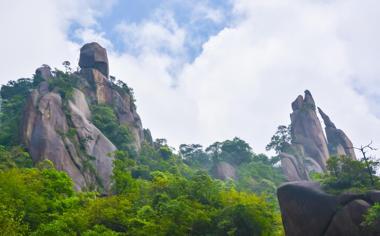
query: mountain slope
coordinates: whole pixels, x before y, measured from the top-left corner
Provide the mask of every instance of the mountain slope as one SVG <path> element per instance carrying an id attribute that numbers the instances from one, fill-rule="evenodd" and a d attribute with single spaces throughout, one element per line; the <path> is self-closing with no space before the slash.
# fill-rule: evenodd
<path id="1" fill-rule="evenodd" d="M 112 153 L 121 145 L 127 145 L 129 150 L 138 151 L 144 139 L 144 134 L 140 118 L 136 111 L 134 103 L 132 90 L 125 84 L 121 82 L 117 84 L 109 79 L 108 68 L 108 62 L 106 50 L 96 43 L 85 44 L 81 49 L 79 64 L 81 68 L 77 73 L 53 71 L 46 65 L 36 70 L 36 80 L 40 82 L 30 93 L 26 101 L 26 105 L 22 115 L 21 134 L 21 141 L 26 147 L 35 163 L 48 159 L 52 161 L 57 169 L 67 172 L 74 182 L 77 189 L 101 188 L 108 193 L 110 189 L 113 157 Z M 109 114 L 113 119 L 103 120 L 104 113 Z M 120 143 L 127 140 L 127 144 Z M 98 127 L 94 123 L 98 122 Z"/>

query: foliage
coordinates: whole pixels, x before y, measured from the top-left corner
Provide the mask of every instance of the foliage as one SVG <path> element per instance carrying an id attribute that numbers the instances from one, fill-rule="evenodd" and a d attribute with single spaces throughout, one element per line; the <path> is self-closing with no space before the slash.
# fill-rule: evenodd
<path id="1" fill-rule="evenodd" d="M 245 162 L 250 162 L 252 159 L 252 148 L 243 140 L 236 137 L 232 140 L 227 140 L 223 142 L 216 142 L 208 147 L 204 150 L 211 156 L 213 161 L 216 162 L 225 161 L 231 164 L 235 165 L 239 165 Z"/>
<path id="2" fill-rule="evenodd" d="M 233 140 L 228 140 L 221 142 L 215 142 L 203 151 L 202 146 L 198 144 L 184 144 L 180 145 L 179 152 L 185 163 L 196 169 L 205 170 L 211 173 L 214 166 L 223 161 L 231 164 L 235 168 L 237 177 L 234 181 L 234 184 L 238 190 L 259 193 L 267 193 L 273 196 L 275 195 L 276 187 L 284 181 L 283 175 L 279 167 L 275 166 L 278 161 L 277 157 L 269 158 L 263 154 L 254 154 L 251 147 L 244 141 L 238 138 L 234 138 Z"/>
<path id="3" fill-rule="evenodd" d="M 277 187 L 278 186 L 285 181 L 281 169 L 278 167 L 274 167 L 270 161 L 268 157 L 264 158 L 265 155 L 261 154 L 254 157 L 254 161 L 244 165 L 239 166 L 237 170 L 238 176 L 236 183 L 237 188 L 241 191 L 249 191 L 257 193 L 266 193 L 275 196 Z"/>
<path id="4" fill-rule="evenodd" d="M 348 192 L 364 192 L 369 190 L 375 187 L 380 187 L 380 183 L 379 178 L 375 176 L 375 186 L 372 186 L 370 177 L 368 174 L 365 163 L 361 161 L 352 159 L 344 156 L 338 157 L 334 156 L 329 158 L 327 162 L 327 172 L 322 174 L 318 174 L 314 175 L 315 180 L 321 182 L 326 191 L 333 193 Z"/>
<path id="5" fill-rule="evenodd" d="M 380 203 L 375 203 L 374 205 L 369 208 L 364 217 L 364 223 L 363 221 L 364 226 L 366 226 L 370 228 L 374 226 L 376 222 L 378 222 L 380 219 Z"/>
<path id="6" fill-rule="evenodd" d="M 126 125 L 121 125 L 113 108 L 106 105 L 91 105 L 92 121 L 119 149 L 112 154 L 115 158 L 112 179 L 112 194 L 107 196 L 100 196 L 93 192 L 75 192 L 73 182 L 65 172 L 57 171 L 49 160 L 42 161 L 33 167 L 31 158 L 27 151 L 18 145 L 20 141 L 17 136 L 26 99 L 31 90 L 41 82 L 42 78 L 35 76 L 33 80 L 25 79 L 11 82 L 1 88 L 2 106 L 0 117 L 0 226 L 1 234 L 14 235 L 175 235 L 282 235 L 283 231 L 277 204 L 273 197 L 275 188 L 282 180 L 273 160 L 262 154 L 256 155 L 245 141 L 238 138 L 215 143 L 204 149 L 199 145 L 181 145 L 178 156 L 163 138 L 143 143 L 140 150 L 136 152 L 132 133 Z M 50 90 L 59 93 L 64 100 L 64 107 L 72 96 L 77 82 L 76 74 L 71 73 L 70 62 L 63 62 L 67 72 L 54 71 L 54 78 L 48 81 Z M 232 183 L 213 179 L 209 174 L 211 169 L 222 161 L 227 162 L 236 168 L 238 178 Z M 133 90 L 120 80 L 115 84 L 113 79 L 112 83 L 119 92 L 129 95 L 134 106 Z M 73 139 L 76 135 L 75 129 L 71 128 L 63 136 Z"/>
<path id="7" fill-rule="evenodd" d="M 105 136 L 114 144 L 115 144 L 118 149 L 122 150 L 126 150 L 130 152 L 130 153 L 134 152 L 133 148 L 130 143 L 133 143 L 133 136 L 130 131 L 127 125 L 123 125 L 119 124 L 115 111 L 110 106 L 106 105 L 94 105 L 91 107 L 92 115 L 92 121 L 96 127 L 100 129 Z"/>
<path id="8" fill-rule="evenodd" d="M 152 180 L 129 180 L 135 182 L 123 194 L 90 200 L 81 207 L 73 208 L 46 224 L 42 225 L 35 231 L 35 235 L 78 235 L 204 235 L 229 235 L 233 233 L 240 236 L 250 231 L 249 235 L 281 235 L 282 231 L 280 216 L 272 204 L 263 197 L 245 193 L 240 193 L 233 189 L 229 189 L 220 183 L 211 179 L 207 174 L 199 172 L 188 178 L 162 172 L 154 172 Z"/>
<path id="9" fill-rule="evenodd" d="M 34 230 L 41 224 L 49 222 L 67 209 L 73 206 L 78 200 L 74 194 L 72 180 L 63 172 L 59 172 L 53 169 L 17 169 L 13 168 L 6 171 L 0 172 L 0 199 L 2 199 L 0 207 L 1 211 L 0 216 L 9 215 L 11 216 L 6 224 L 10 227 L 14 224 L 23 229 Z"/>
<path id="10" fill-rule="evenodd" d="M 23 108 L 30 91 L 34 86 L 33 84 L 33 80 L 29 79 L 20 79 L 16 81 L 11 81 L 6 84 L 2 86 L 0 92 L 2 100 L 0 106 L 0 145 L 7 145 L 5 146 L 17 145 L 18 141 L 18 137 L 19 129 L 21 121 L 22 113 Z"/>
<path id="11" fill-rule="evenodd" d="M 197 168 L 203 169 L 207 169 L 211 168 L 212 163 L 211 159 L 209 155 L 203 151 L 202 146 L 198 144 L 181 144 L 179 148 L 179 153 L 182 158 L 183 158 L 185 163 L 189 165 L 191 165 Z"/>
<path id="12" fill-rule="evenodd" d="M 128 95 L 130 97 L 131 105 L 133 109 L 136 109 L 136 105 L 135 104 L 136 100 L 134 94 L 133 88 L 129 87 L 126 83 L 120 80 L 117 80 L 115 84 L 116 77 L 111 76 L 110 81 L 112 82 L 113 88 L 117 90 L 120 94 Z"/>
<path id="13" fill-rule="evenodd" d="M 288 127 L 282 125 L 278 127 L 276 133 L 272 136 L 271 141 L 266 147 L 267 152 L 268 151 L 273 149 L 276 153 L 284 152 L 289 146 L 291 141 L 291 137 L 290 132 L 291 128 L 290 124 Z"/>
<path id="14" fill-rule="evenodd" d="M 76 79 L 74 75 L 67 72 L 66 73 L 56 69 L 54 72 L 55 78 L 48 81 L 49 85 L 49 90 L 53 90 L 59 93 L 64 100 L 66 100 L 72 98 L 76 84 Z"/>
<path id="15" fill-rule="evenodd" d="M 26 78 L 22 78 L 15 81 L 9 81 L 6 85 L 2 85 L 0 95 L 1 93 L 1 98 L 5 100 L 11 98 L 15 96 L 27 97 L 27 96 L 32 88 L 34 88 L 33 84 L 33 80 Z"/>
<path id="16" fill-rule="evenodd" d="M 6 170 L 12 168 L 18 167 L 23 168 L 32 167 L 32 160 L 28 152 L 26 152 L 23 148 L 18 146 L 14 146 L 10 148 L 5 148 L 4 146 L 0 146 L 0 170 Z"/>

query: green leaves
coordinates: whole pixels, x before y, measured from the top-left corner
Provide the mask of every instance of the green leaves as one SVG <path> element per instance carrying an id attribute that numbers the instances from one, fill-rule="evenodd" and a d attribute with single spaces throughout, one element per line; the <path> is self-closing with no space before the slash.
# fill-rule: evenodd
<path id="1" fill-rule="evenodd" d="M 287 126 L 282 125 L 278 127 L 276 133 L 272 136 L 271 141 L 266 147 L 266 151 L 273 150 L 277 153 L 284 152 L 288 147 L 291 141 L 291 125 Z"/>
<path id="2" fill-rule="evenodd" d="M 53 169 L 45 169 L 41 170 L 35 169 L 11 169 L 0 173 L 0 197 L 2 200 L 2 210 L 9 212 L 13 212 L 15 219 L 22 219 L 22 226 L 33 230 L 37 228 L 40 224 L 45 223 L 53 219 L 58 215 L 75 205 L 75 201 L 67 201 L 74 197 L 73 185 L 71 180 L 66 173 L 57 171 Z"/>
<path id="3" fill-rule="evenodd" d="M 116 114 L 112 107 L 105 105 L 94 105 L 91 107 L 92 115 L 92 121 L 97 128 L 109 139 L 114 144 L 115 144 L 118 149 L 123 150 L 129 151 L 130 153 L 134 152 L 134 148 L 132 146 L 133 141 L 133 136 L 128 127 L 124 125 L 119 124 Z"/>
<path id="4" fill-rule="evenodd" d="M 322 183 L 323 187 L 329 192 L 333 193 L 350 192 L 364 192 L 369 190 L 373 188 L 370 177 L 367 170 L 364 162 L 358 160 L 354 160 L 350 158 L 343 156 L 338 157 L 334 156 L 329 158 L 327 162 L 327 173 L 316 176 L 317 180 Z M 375 188 L 380 186 L 379 178 L 376 176 L 374 176 L 375 180 Z"/>

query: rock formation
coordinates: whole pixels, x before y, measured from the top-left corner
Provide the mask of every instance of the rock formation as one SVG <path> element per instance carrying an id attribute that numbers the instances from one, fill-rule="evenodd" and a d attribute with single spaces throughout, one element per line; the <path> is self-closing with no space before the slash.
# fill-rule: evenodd
<path id="1" fill-rule="evenodd" d="M 324 121 L 326 128 L 327 140 L 320 121 L 318 117 L 314 100 L 310 92 L 306 89 L 304 98 L 300 95 L 292 104 L 291 125 L 291 133 L 292 141 L 290 146 L 286 148 L 283 153 L 280 153 L 282 169 L 288 181 L 309 180 L 309 172 L 323 172 L 326 168 L 326 162 L 331 155 L 345 155 L 355 159 L 355 154 L 352 148 L 352 143 L 342 130 L 337 129 L 328 116 L 319 108 L 318 109 Z"/>
<path id="2" fill-rule="evenodd" d="M 380 225 L 376 223 L 374 228 L 370 229 L 362 226 L 363 216 L 369 207 L 375 203 L 380 201 L 380 191 L 374 191 L 363 194 L 342 194 L 338 196 L 334 196 L 323 192 L 319 184 L 317 183 L 305 181 L 294 182 L 286 183 L 279 187 L 277 192 L 284 226 L 286 235 L 293 236 L 363 236 L 380 235 Z"/>
<path id="3" fill-rule="evenodd" d="M 79 63 L 81 70 L 71 75 L 75 77 L 76 85 L 70 98 L 65 100 L 59 91 L 50 85 L 56 78 L 47 65 L 36 70 L 36 75 L 42 80 L 37 88 L 31 92 L 24 110 L 21 132 L 21 138 L 31 155 L 34 162 L 39 162 L 46 159 L 52 161 L 56 168 L 67 172 L 74 182 L 77 190 L 94 188 L 107 193 L 110 189 L 113 161 L 112 152 L 116 150 L 115 146 L 91 121 L 91 113 L 90 106 L 96 104 L 103 104 L 112 106 L 115 110 L 119 123 L 128 126 L 134 137 L 133 147 L 138 151 L 144 138 L 144 134 L 140 118 L 137 112 L 131 95 L 121 89 L 108 79 L 109 69 L 106 50 L 96 43 L 90 43 L 82 46 Z"/>
<path id="4" fill-rule="evenodd" d="M 109 74 L 109 70 L 108 59 L 106 50 L 97 43 L 93 42 L 94 43 L 90 43 L 86 44 L 81 48 L 80 53 L 79 66 L 83 69 L 87 68 L 92 69 L 96 69 L 108 78 Z"/>
<path id="5" fill-rule="evenodd" d="M 225 180 L 232 180 L 236 179 L 236 172 L 235 167 L 228 163 L 229 162 L 221 161 L 215 165 L 212 171 L 214 177 L 218 179 Z"/>
<path id="6" fill-rule="evenodd" d="M 321 108 L 318 108 L 320 114 L 325 124 L 325 130 L 328 142 L 328 146 L 330 155 L 338 155 L 338 156 L 342 155 L 350 157 L 356 160 L 356 156 L 354 151 L 352 142 L 350 140 L 345 133 L 341 130 L 336 128 L 335 124 L 331 121 L 329 117 L 323 112 Z"/>

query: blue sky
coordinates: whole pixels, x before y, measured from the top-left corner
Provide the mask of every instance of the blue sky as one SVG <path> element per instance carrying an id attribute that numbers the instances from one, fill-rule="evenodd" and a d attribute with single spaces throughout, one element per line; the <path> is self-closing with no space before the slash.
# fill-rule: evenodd
<path id="1" fill-rule="evenodd" d="M 110 63 L 110 73 L 134 88 L 138 108 L 144 127 L 150 128 L 155 138 L 165 137 L 174 148 L 183 143 L 199 143 L 205 145 L 237 136 L 247 141 L 256 152 L 262 152 L 279 124 L 289 124 L 290 103 L 307 88 L 311 91 L 317 103 L 330 117 L 337 126 L 346 132 L 356 145 L 365 144 L 372 140 L 380 147 L 380 59 L 380 33 L 377 26 L 380 21 L 380 0 L 304 0 L 300 1 L 288 0 L 111 0 L 13 0 L 0 2 L 0 26 L 2 33 L 0 40 L 1 61 L 0 66 L 0 84 L 22 77 L 31 77 L 38 65 L 47 64 L 60 69 L 63 61 L 70 60 L 74 68 L 79 58 L 79 49 L 86 42 L 97 41 L 107 49 Z"/>
<path id="2" fill-rule="evenodd" d="M 233 23 L 232 10 L 232 4 L 227 0 L 202 0 L 198 1 L 182 0 L 119 0 L 112 4 L 112 7 L 97 18 L 97 24 L 91 27 L 96 31 L 105 33 L 107 39 L 110 40 L 116 51 L 121 52 L 137 53 L 132 46 L 125 43 L 117 29 L 118 24 L 140 24 L 147 21 L 154 21 L 160 13 L 170 14 L 177 25 L 186 30 L 185 49 L 186 62 L 191 62 L 201 53 L 203 44 L 212 36 L 216 34 L 224 28 Z M 80 29 L 82 26 L 76 22 L 72 22 L 68 32 L 69 38 L 75 42 L 82 43 L 82 40 L 75 35 L 76 30 Z M 212 16 L 206 16 L 207 12 L 200 12 L 200 6 L 205 11 L 211 10 L 220 15 L 220 19 L 213 19 Z M 161 52 L 165 53 L 164 47 Z M 198 8 L 195 5 L 199 6 Z"/>

